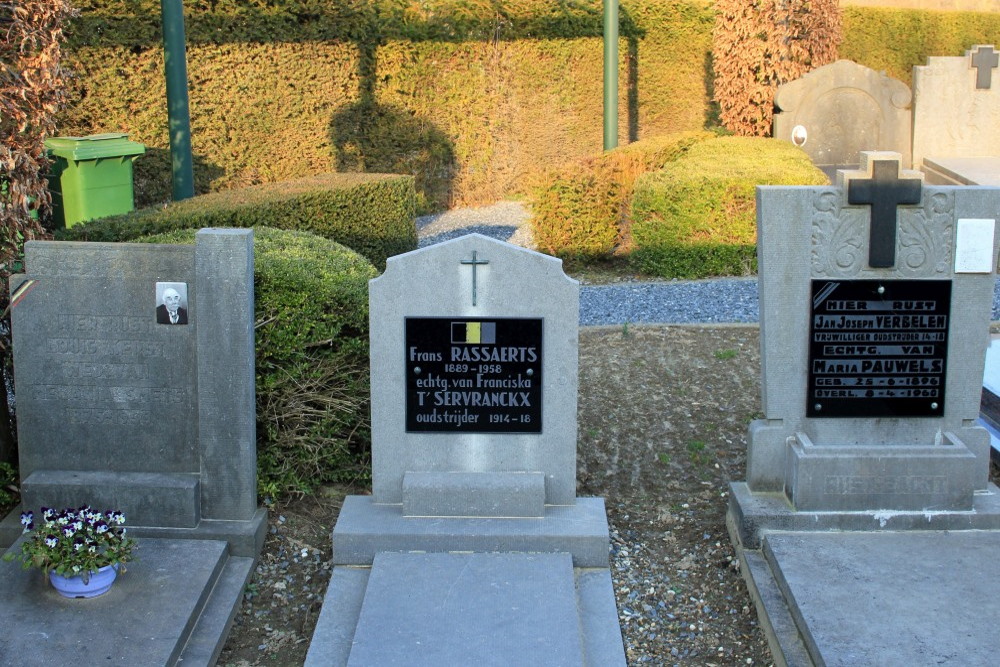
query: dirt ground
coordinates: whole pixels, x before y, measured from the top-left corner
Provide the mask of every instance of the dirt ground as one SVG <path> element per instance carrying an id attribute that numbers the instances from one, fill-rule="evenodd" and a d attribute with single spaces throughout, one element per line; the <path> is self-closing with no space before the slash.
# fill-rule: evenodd
<path id="1" fill-rule="evenodd" d="M 580 339 L 578 494 L 606 498 L 611 532 L 611 564 L 628 664 L 767 665 L 772 661 L 728 539 L 724 523 L 728 482 L 744 479 L 747 425 L 759 412 L 759 359 L 757 327 L 624 326 L 582 329 Z M 330 576 L 330 533 L 344 493 L 364 490 L 326 489 L 321 494 L 270 507 L 270 529 L 262 559 L 218 664 L 231 666 L 302 665 Z"/>

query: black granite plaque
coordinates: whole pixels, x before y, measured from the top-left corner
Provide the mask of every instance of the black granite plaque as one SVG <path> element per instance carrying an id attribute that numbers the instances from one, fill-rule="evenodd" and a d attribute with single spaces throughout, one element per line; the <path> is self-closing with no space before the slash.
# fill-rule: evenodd
<path id="1" fill-rule="evenodd" d="M 812 292 L 807 417 L 938 417 L 943 415 L 951 289 L 949 280 L 853 280 L 837 281 L 813 280 Z"/>
<path id="2" fill-rule="evenodd" d="M 542 319 L 494 318 L 490 319 L 436 318 L 405 317 L 406 365 L 406 431 L 418 432 L 542 433 Z"/>

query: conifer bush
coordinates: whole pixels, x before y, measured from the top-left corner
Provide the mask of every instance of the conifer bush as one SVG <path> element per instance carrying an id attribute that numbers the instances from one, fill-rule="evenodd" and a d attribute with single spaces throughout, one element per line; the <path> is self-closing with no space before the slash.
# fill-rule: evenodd
<path id="1" fill-rule="evenodd" d="M 255 348 L 257 416 L 258 487 L 262 495 L 271 496 L 307 492 L 326 482 L 364 480 L 370 473 L 370 446 L 368 348 L 368 281 L 377 275 L 376 269 L 361 255 L 332 241 L 309 233 L 254 227 Z M 195 242 L 195 228 L 144 237 L 143 242 L 184 244 Z"/>
<path id="2" fill-rule="evenodd" d="M 817 185 L 829 183 L 827 178 L 800 149 L 787 142 L 767 138 L 721 137 L 694 145 L 685 156 L 661 170 L 641 176 L 636 185 L 632 206 L 633 234 L 636 247 L 630 258 L 643 273 L 669 278 L 697 278 L 728 275 L 750 275 L 756 272 L 756 224 L 755 189 L 757 185 Z"/>
<path id="3" fill-rule="evenodd" d="M 545 173 L 534 188 L 530 199 L 533 216 L 531 222 L 535 244 L 543 252 L 567 258 L 604 258 L 616 253 L 627 253 L 631 247 L 631 239 L 629 207 L 636 179 L 643 173 L 660 168 L 677 159 L 696 143 L 713 136 L 710 132 L 685 132 L 655 137 L 628 145 L 591 158 L 571 163 Z"/>
<path id="4" fill-rule="evenodd" d="M 120 242 L 177 229 L 213 227 L 246 228 L 264 226 L 311 232 L 349 247 L 365 256 L 377 266 L 383 268 L 387 257 L 415 249 L 417 240 L 414 221 L 416 197 L 412 177 L 381 174 L 333 173 L 214 193 L 87 222 L 59 232 L 60 239 L 99 242 Z"/>

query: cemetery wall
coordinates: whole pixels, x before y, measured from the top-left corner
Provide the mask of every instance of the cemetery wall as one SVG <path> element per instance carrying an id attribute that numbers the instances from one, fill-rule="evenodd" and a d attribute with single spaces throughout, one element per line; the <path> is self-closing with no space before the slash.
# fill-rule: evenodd
<path id="1" fill-rule="evenodd" d="M 597 154 L 602 146 L 602 84 L 601 1 L 595 0 L 569 5 L 551 0 L 509 0 L 499 13 L 491 2 L 437 2 L 307 3 L 302 0 L 219 0 L 210 11 L 187 5 L 188 65 L 197 192 L 222 190 L 341 169 L 417 173 L 424 209 L 491 202 L 513 192 L 533 169 Z M 72 26 L 67 58 L 78 75 L 58 129 L 62 135 L 124 130 L 151 150 L 135 164 L 139 206 L 170 199 L 159 2 L 140 0 L 130 3 L 131 16 L 116 1 L 81 0 L 82 15 Z M 712 12 L 707 0 L 624 0 L 621 6 L 620 130 L 622 142 L 678 131 L 698 130 L 713 122 L 709 85 Z M 1000 43 L 1000 15 L 901 11 L 849 7 L 844 10 L 845 41 L 840 54 L 909 82 L 909 68 L 929 55 L 957 55 L 974 43 Z"/>

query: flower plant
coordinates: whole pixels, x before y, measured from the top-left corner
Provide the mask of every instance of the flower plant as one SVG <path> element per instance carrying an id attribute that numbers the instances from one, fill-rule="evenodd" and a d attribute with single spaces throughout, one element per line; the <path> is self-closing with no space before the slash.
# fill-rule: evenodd
<path id="1" fill-rule="evenodd" d="M 42 524 L 35 528 L 33 512 L 21 513 L 21 521 L 25 533 L 34 532 L 21 543 L 20 559 L 24 568 L 37 567 L 47 574 L 52 571 L 64 577 L 80 576 L 86 584 L 89 580 L 90 574 L 105 566 L 114 565 L 124 572 L 124 564 L 132 559 L 132 553 L 136 546 L 135 541 L 126 536 L 125 513 L 115 510 L 95 511 L 89 506 L 59 510 L 42 507 Z M 18 556 L 12 552 L 3 558 L 8 561 L 13 560 Z"/>

